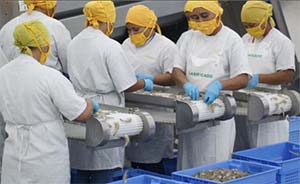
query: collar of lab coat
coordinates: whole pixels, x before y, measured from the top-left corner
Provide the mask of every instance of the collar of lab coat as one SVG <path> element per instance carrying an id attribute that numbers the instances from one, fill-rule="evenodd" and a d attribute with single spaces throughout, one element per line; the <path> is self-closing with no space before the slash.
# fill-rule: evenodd
<path id="1" fill-rule="evenodd" d="M 33 57 L 26 54 L 21 53 L 19 57 L 18 55 L 18 60 L 23 60 L 20 62 L 32 62 L 30 63 L 40 64 L 39 61 L 38 61 L 34 58 Z"/>
<path id="2" fill-rule="evenodd" d="M 41 12 L 34 10 L 29 14 L 27 12 L 23 13 L 28 16 L 33 16 L 40 17 L 47 16 L 48 18 L 48 16 Z M 50 16 L 49 18 L 51 18 Z"/>

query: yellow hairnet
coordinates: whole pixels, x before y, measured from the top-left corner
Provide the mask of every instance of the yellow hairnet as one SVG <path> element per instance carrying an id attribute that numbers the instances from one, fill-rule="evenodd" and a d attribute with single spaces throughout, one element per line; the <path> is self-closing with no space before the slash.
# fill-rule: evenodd
<path id="1" fill-rule="evenodd" d="M 30 48 L 28 47 L 34 47 L 39 48 L 40 51 L 42 47 L 49 46 L 50 44 L 50 38 L 49 33 L 46 27 L 41 22 L 37 20 L 32 20 L 34 21 L 25 22 L 16 26 L 16 27 L 13 34 L 14 38 L 14 45 L 18 47 L 20 51 L 31 56 L 32 56 L 32 52 Z"/>
<path id="2" fill-rule="evenodd" d="M 57 2 L 56 0 L 24 0 L 24 2 L 27 6 L 28 7 L 28 11 L 26 12 L 31 13 L 35 7 L 39 7 L 47 10 L 54 8 L 56 6 Z"/>
<path id="3" fill-rule="evenodd" d="M 128 12 L 126 18 L 126 23 L 130 23 L 134 24 L 138 26 L 150 28 L 156 28 L 159 34 L 161 31 L 159 26 L 157 23 L 157 16 L 156 16 L 154 11 L 143 5 L 137 5 L 132 7 L 128 10 Z"/>
<path id="4" fill-rule="evenodd" d="M 210 11 L 218 16 L 223 14 L 223 9 L 219 4 L 218 0 L 209 0 L 211 1 L 203 0 L 188 0 L 185 5 L 185 7 L 184 11 L 187 12 L 191 12 L 196 8 L 203 8 Z"/>
<path id="5" fill-rule="evenodd" d="M 263 1 L 254 1 L 250 0 L 252 1 L 248 1 L 243 5 L 241 13 L 241 18 L 242 22 L 251 23 L 260 23 L 264 20 L 267 20 L 269 17 L 270 19 L 270 23 L 273 28 L 275 25 L 275 23 L 272 17 L 272 5 Z"/>
<path id="6" fill-rule="evenodd" d="M 91 1 L 87 3 L 86 3 L 84 7 L 83 12 L 86 17 L 86 26 L 91 25 L 95 28 L 97 28 L 100 26 L 99 25 L 98 21 L 106 23 L 115 23 L 116 17 L 116 12 L 114 4 L 112 1 Z"/>

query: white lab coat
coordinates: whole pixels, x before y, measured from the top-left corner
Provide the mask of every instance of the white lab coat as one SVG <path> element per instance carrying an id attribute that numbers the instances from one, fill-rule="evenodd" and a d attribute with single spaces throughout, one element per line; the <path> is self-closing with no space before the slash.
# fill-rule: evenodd
<path id="1" fill-rule="evenodd" d="M 71 37 L 69 32 L 66 28 L 61 22 L 38 11 L 33 11 L 30 15 L 26 12 L 15 18 L 11 20 L 1 28 L 0 33 L 0 46 L 5 54 L 8 60 L 10 61 L 17 57 L 21 53 L 15 45 L 14 47 L 14 40 L 13 35 L 15 27 L 21 23 L 32 20 L 36 19 L 42 22 L 47 28 L 50 34 L 51 45 L 50 54 L 46 61 L 45 65 L 53 68 L 62 72 L 67 73 L 67 47 L 70 41 L 71 41 Z"/>
<path id="2" fill-rule="evenodd" d="M 5 129 L 5 124 L 2 116 L 0 112 L 0 174 L 1 172 L 2 161 L 3 151 L 4 144 L 5 136 L 6 138 L 4 127 Z M 0 46 L 0 68 L 6 64 L 8 63 L 7 59 L 2 50 Z M 0 180 L 1 182 L 1 178 L 0 176 Z"/>
<path id="3" fill-rule="evenodd" d="M 249 63 L 253 71 L 258 74 L 267 74 L 274 73 L 281 70 L 289 70 L 287 69 L 295 70 L 295 51 L 293 43 L 284 35 L 279 31 L 277 29 L 273 28 L 267 35 L 266 37 L 259 39 L 254 39 L 248 34 L 244 34 L 243 39 L 244 43 L 248 51 L 248 57 Z M 259 124 L 253 125 L 248 125 L 248 129 L 249 141 L 251 147 L 256 147 L 287 141 L 288 139 L 289 123 L 287 119 L 278 121 Z M 258 87 L 270 89 L 280 90 L 282 86 L 278 85 L 259 84 Z"/>
<path id="4" fill-rule="evenodd" d="M 69 159 L 68 148 L 66 136 L 64 131 L 62 115 L 70 120 L 76 119 L 85 109 L 87 104 L 85 100 L 77 95 L 71 83 L 58 71 L 42 65 L 32 57 L 24 54 L 21 55 L 0 69 L 0 110 L 6 123 L 5 129 L 8 134 L 8 138 L 5 141 L 3 157 L 2 174 L 1 183 L 5 184 L 28 183 L 52 183 L 67 184 L 70 182 Z"/>
<path id="5" fill-rule="evenodd" d="M 96 100 L 100 103 L 123 107 L 125 103 L 123 92 L 137 82 L 133 69 L 130 65 L 126 56 L 120 44 L 106 36 L 102 31 L 95 29 L 91 27 L 87 27 L 72 40 L 68 48 L 68 66 L 70 78 L 77 91 L 80 95 L 92 98 Z M 121 147 L 112 148 L 103 150 L 96 150 L 86 146 L 84 142 L 72 140 L 73 141 L 69 141 L 70 151 L 71 168 L 83 170 L 102 170 L 111 169 L 119 167 L 123 167 L 124 157 L 124 149 Z"/>
<path id="6" fill-rule="evenodd" d="M 131 42 L 129 38 L 126 39 L 122 45 L 125 52 L 128 56 L 129 60 L 131 64 L 134 67 L 136 75 L 138 73 L 150 74 L 154 76 L 168 72 L 171 73 L 174 65 L 174 60 L 179 59 L 177 46 L 170 40 L 164 36 L 159 34 L 155 33 L 155 35 L 147 41 L 145 45 L 141 47 L 137 47 L 133 44 Z M 171 124 L 163 124 L 157 123 L 155 136 L 149 141 L 144 143 L 135 143 L 129 144 L 126 150 L 126 158 L 132 162 L 143 163 L 156 163 L 160 162 L 164 158 L 173 158 L 174 131 L 174 126 Z"/>
<path id="7" fill-rule="evenodd" d="M 246 50 L 244 48 L 241 38 L 233 31 L 229 28 L 223 25 L 221 30 L 214 36 L 207 36 L 198 31 L 189 30 L 182 35 L 178 42 L 181 58 L 180 62 L 175 63 L 174 67 L 178 68 L 185 72 L 189 81 L 197 85 L 198 85 L 200 91 L 205 91 L 207 86 L 216 80 L 221 80 L 235 77 L 241 74 L 250 74 L 251 72 L 247 60 Z M 179 135 L 179 144 L 178 169 L 185 169 L 229 159 L 233 150 L 235 135 L 235 123 L 233 117 L 232 119 L 225 121 L 207 123 L 206 125 L 199 125 L 189 130 L 185 131 Z"/>
<path id="8" fill-rule="evenodd" d="M 1 48 L 0 46 L 0 68 L 3 66 L 8 63 L 8 61 L 5 54 L 4 53 Z"/>

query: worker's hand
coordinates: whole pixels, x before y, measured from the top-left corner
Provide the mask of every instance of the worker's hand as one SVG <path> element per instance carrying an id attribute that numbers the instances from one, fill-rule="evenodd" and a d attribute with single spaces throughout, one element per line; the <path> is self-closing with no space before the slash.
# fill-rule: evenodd
<path id="1" fill-rule="evenodd" d="M 221 91 L 223 87 L 221 83 L 219 83 L 221 82 L 217 80 L 215 81 L 208 86 L 204 96 L 203 100 L 206 104 L 210 104 L 213 103 L 214 100 L 219 96 L 220 92 Z"/>
<path id="2" fill-rule="evenodd" d="M 148 79 L 152 81 L 154 80 L 154 76 L 150 74 L 147 74 L 140 73 L 136 74 L 137 81 L 138 80 Z"/>
<path id="3" fill-rule="evenodd" d="M 248 81 L 247 88 L 250 88 L 251 89 L 257 86 L 259 82 L 259 75 L 258 74 L 254 74 L 250 80 Z"/>
<path id="4" fill-rule="evenodd" d="M 98 111 L 100 108 L 100 104 L 96 101 L 91 99 L 93 106 L 93 113 L 99 112 Z"/>
<path id="5" fill-rule="evenodd" d="M 149 79 L 144 79 L 144 84 L 145 82 L 144 89 L 146 91 L 152 91 L 153 89 L 153 81 Z"/>
<path id="6" fill-rule="evenodd" d="M 195 85 L 189 82 L 185 83 L 183 87 L 185 94 L 189 96 L 189 98 L 190 96 L 192 100 L 198 100 L 199 98 L 199 90 L 198 86 Z"/>

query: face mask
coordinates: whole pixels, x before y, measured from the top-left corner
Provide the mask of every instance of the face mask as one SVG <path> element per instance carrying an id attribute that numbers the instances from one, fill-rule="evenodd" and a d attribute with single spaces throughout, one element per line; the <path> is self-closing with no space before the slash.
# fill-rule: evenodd
<path id="1" fill-rule="evenodd" d="M 45 64 L 46 61 L 50 53 L 50 47 L 47 52 L 42 52 L 41 50 L 40 62 L 41 64 Z"/>
<path id="2" fill-rule="evenodd" d="M 262 37 L 265 33 L 267 27 L 265 19 L 263 19 L 263 20 L 258 26 L 251 28 L 247 28 L 246 30 L 249 34 L 255 38 L 259 38 Z M 265 24 L 265 28 L 263 29 L 260 27 L 264 24 Z"/>
<path id="3" fill-rule="evenodd" d="M 152 33 L 152 32 L 154 29 L 153 27 L 151 31 L 151 32 L 147 38 L 145 35 L 144 35 L 147 30 L 147 28 L 145 28 L 143 32 L 131 35 L 129 35 L 131 41 L 136 47 L 140 47 L 144 45 L 149 38 L 151 37 Z"/>
<path id="4" fill-rule="evenodd" d="M 114 28 L 112 25 L 113 24 L 107 23 L 107 30 L 105 34 L 109 37 L 113 32 Z M 109 24 L 110 24 L 110 25 L 109 26 Z M 110 27 L 111 27 L 111 28 L 110 29 Z"/>
<path id="5" fill-rule="evenodd" d="M 211 35 L 217 28 L 219 25 L 219 21 L 217 21 L 217 17 L 213 19 L 208 21 L 200 21 L 202 22 L 190 21 L 188 22 L 189 26 L 191 29 L 200 31 L 205 34 L 207 35 Z"/>

